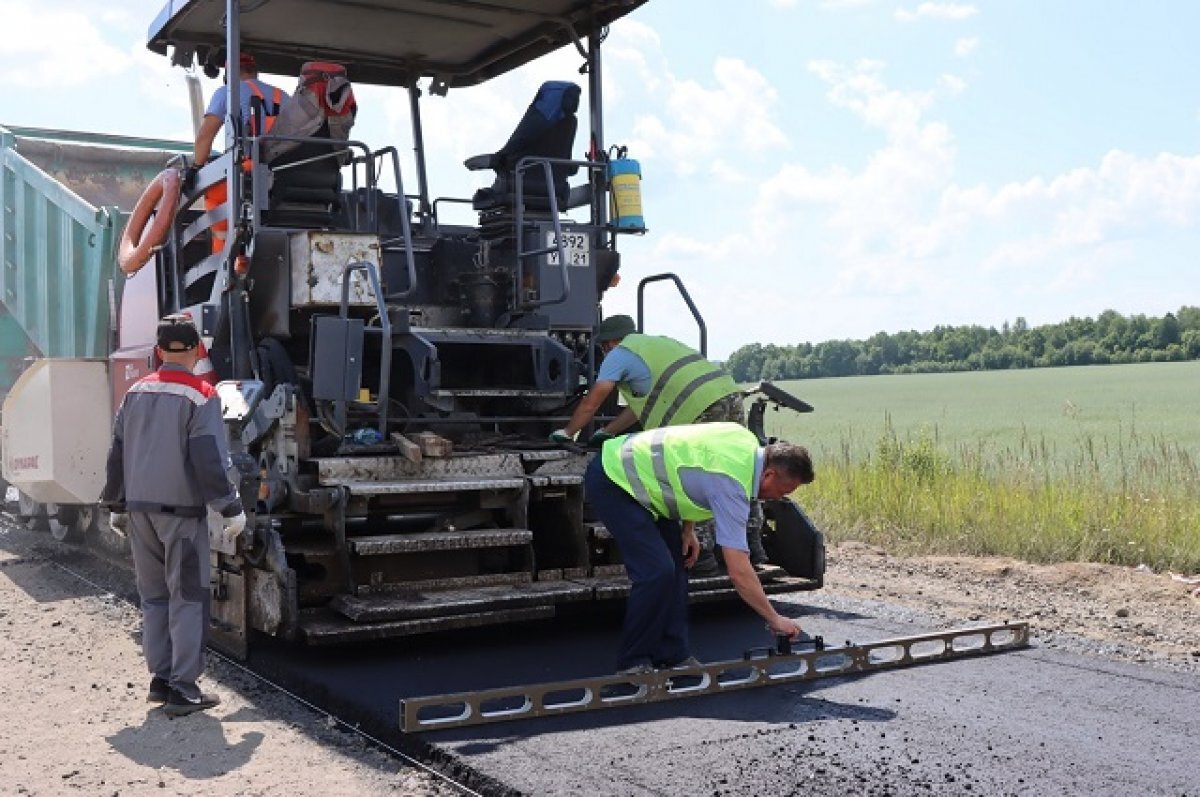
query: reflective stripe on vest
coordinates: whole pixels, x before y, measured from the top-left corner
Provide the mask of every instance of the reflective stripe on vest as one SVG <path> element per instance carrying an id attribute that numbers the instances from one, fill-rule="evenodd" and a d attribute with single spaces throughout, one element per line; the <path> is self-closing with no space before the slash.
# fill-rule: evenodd
<path id="1" fill-rule="evenodd" d="M 737 385 L 727 373 L 687 346 L 669 337 L 632 334 L 626 336 L 620 345 L 640 357 L 648 367 L 652 376 L 652 386 L 645 397 L 636 396 L 628 384 L 618 384 L 618 390 L 645 429 L 693 423 L 711 404 L 738 391 Z"/>
<path id="2" fill-rule="evenodd" d="M 277 87 L 273 87 L 272 105 L 269 111 L 266 105 L 267 101 L 266 97 L 255 80 L 244 80 L 243 85 L 248 87 L 251 93 L 261 101 L 264 114 L 264 128 L 263 135 L 269 133 L 275 124 L 282 102 L 282 91 Z M 256 120 L 252 112 L 249 122 L 251 136 L 259 135 L 256 129 Z"/>
<path id="3" fill-rule="evenodd" d="M 756 457 L 760 444 L 754 434 L 738 424 L 722 423 L 668 427 L 622 437 L 605 443 L 601 455 L 606 476 L 656 516 L 682 520 L 701 521 L 713 518 L 711 511 L 693 502 L 683 488 L 679 471 L 684 468 L 695 468 L 732 477 L 742 486 L 748 498 L 752 496 Z"/>

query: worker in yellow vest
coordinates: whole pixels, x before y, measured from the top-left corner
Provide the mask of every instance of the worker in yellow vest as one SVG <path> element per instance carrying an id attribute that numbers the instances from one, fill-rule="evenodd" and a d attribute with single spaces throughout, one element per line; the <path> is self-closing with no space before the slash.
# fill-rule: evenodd
<path id="1" fill-rule="evenodd" d="M 596 446 L 639 423 L 643 430 L 686 424 L 728 421 L 746 425 L 743 397 L 735 381 L 721 368 L 690 347 L 669 337 L 639 334 L 633 319 L 627 315 L 614 315 L 602 320 L 592 338 L 601 348 L 604 358 L 592 387 L 580 402 L 566 426 L 550 435 L 554 442 L 573 440 L 581 429 L 587 425 L 615 388 L 627 404 L 616 417 L 592 435 L 588 445 Z M 714 530 L 711 523 L 698 527 L 702 553 L 691 571 L 695 577 L 718 576 Z M 752 564 L 763 565 L 768 561 L 761 541 L 762 511 L 756 503 L 750 516 L 749 537 Z"/>
<path id="2" fill-rule="evenodd" d="M 762 447 L 754 433 L 732 422 L 667 427 L 604 441 L 600 454 L 591 461 L 583 479 L 587 498 L 616 541 L 631 583 L 617 665 L 620 674 L 638 674 L 660 669 L 696 666 L 687 637 L 688 570 L 700 552 L 694 524 L 715 519 L 717 543 L 721 546 L 729 578 L 742 600 L 763 618 L 772 631 L 796 639 L 802 631 L 797 623 L 775 611 L 750 560 L 746 529 L 752 501 L 781 499 L 815 479 L 811 459 L 805 447 L 781 442 Z"/>

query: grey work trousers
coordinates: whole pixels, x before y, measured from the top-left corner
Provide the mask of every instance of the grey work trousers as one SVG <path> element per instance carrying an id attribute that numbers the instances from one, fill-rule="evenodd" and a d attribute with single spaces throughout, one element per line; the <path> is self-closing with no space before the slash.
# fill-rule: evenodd
<path id="1" fill-rule="evenodd" d="M 205 634 L 209 623 L 210 569 L 208 526 L 206 518 L 190 518 L 154 513 L 130 512 L 128 529 L 143 617 L 143 651 L 150 674 L 169 682 L 171 687 L 190 699 L 200 696 L 197 680 L 203 671 Z"/>

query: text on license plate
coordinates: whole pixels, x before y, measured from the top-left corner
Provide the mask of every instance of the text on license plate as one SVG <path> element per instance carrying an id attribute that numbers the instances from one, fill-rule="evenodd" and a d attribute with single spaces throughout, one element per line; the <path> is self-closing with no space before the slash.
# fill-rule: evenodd
<path id="1" fill-rule="evenodd" d="M 563 232 L 562 237 L 563 252 L 568 266 L 587 267 L 590 261 L 590 251 L 588 234 L 580 232 Z M 549 265 L 559 265 L 559 253 L 553 231 L 548 231 L 546 238 L 546 246 L 554 248 L 547 256 Z"/>

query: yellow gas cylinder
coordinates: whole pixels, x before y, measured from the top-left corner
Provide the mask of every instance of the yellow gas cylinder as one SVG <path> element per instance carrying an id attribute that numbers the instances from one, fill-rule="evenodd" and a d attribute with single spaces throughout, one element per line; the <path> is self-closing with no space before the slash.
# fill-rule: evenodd
<path id="1" fill-rule="evenodd" d="M 613 224 L 618 230 L 637 231 L 645 231 L 645 226 L 642 208 L 640 185 L 641 181 L 640 164 L 635 160 L 624 157 L 625 150 L 621 149 L 616 157 L 609 161 L 608 168 Z"/>

